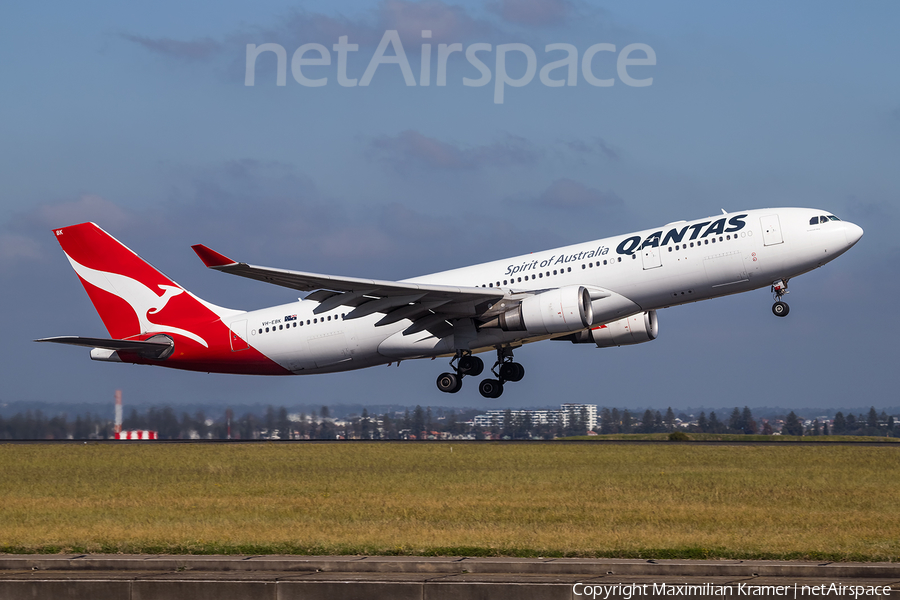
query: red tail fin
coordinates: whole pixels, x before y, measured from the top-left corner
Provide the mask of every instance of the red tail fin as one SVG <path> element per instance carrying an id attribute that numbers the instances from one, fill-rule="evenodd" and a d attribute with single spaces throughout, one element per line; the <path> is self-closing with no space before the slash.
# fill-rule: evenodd
<path id="1" fill-rule="evenodd" d="M 206 303 L 197 298 L 153 267 L 124 245 L 93 223 L 85 223 L 54 230 L 56 236 L 111 336 L 119 339 L 159 332 L 181 335 L 208 348 L 208 342 L 202 337 L 204 325 L 236 312 Z"/>

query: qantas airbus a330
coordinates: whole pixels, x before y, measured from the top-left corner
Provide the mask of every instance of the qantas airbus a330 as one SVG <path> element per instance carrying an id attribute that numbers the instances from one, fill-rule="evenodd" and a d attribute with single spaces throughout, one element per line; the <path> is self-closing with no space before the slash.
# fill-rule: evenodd
<path id="1" fill-rule="evenodd" d="M 852 247 L 864 233 L 860 227 L 818 209 L 778 208 L 727 213 L 699 220 L 674 222 L 661 227 L 399 281 L 365 280 L 255 266 L 233 260 L 200 244 L 192 248 L 208 268 L 310 293 L 298 301 L 250 312 L 223 308 L 202 300 L 179 286 L 92 222 L 54 230 L 55 235 L 113 339 L 66 336 L 37 340 L 90 347 L 93 360 L 155 365 L 206 372 L 280 375 L 340 372 L 417 358 L 450 357 L 450 370 L 439 375 L 436 384 L 442 392 L 458 393 L 465 376 L 480 376 L 485 366 L 478 353 L 496 351 L 493 376 L 480 381 L 479 392 L 487 398 L 499 398 L 506 383 L 523 379 L 525 368 L 513 360 L 513 350 L 525 343 L 553 339 L 608 347 L 646 342 L 657 338 L 657 309 L 767 287 L 775 294 L 774 315 L 785 317 L 789 307 L 782 299 L 790 279 L 826 264 Z"/>

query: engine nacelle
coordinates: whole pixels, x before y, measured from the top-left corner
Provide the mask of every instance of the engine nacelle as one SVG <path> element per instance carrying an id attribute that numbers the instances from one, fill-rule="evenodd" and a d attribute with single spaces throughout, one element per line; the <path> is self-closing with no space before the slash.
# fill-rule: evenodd
<path id="1" fill-rule="evenodd" d="M 561 333 L 591 326 L 593 318 L 592 303 L 589 290 L 582 286 L 567 286 L 526 298 L 517 307 L 499 315 L 498 324 L 503 331 L 525 331 L 537 335 Z"/>
<path id="2" fill-rule="evenodd" d="M 657 338 L 658 332 L 658 322 L 656 310 L 646 312 L 608 323 L 592 329 L 587 329 L 572 335 L 561 338 L 577 343 L 594 343 L 601 348 L 643 343 Z"/>

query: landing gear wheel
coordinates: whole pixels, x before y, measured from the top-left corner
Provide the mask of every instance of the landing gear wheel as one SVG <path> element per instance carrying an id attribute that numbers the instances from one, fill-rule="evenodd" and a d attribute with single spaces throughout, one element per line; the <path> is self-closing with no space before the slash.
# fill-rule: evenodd
<path id="1" fill-rule="evenodd" d="M 494 399 L 499 398 L 503 392 L 503 385 L 499 380 L 491 379 L 484 379 L 479 385 L 479 391 L 483 397 Z"/>
<path id="2" fill-rule="evenodd" d="M 445 372 L 438 376 L 436 383 L 439 390 L 446 393 L 456 393 L 462 388 L 462 378 L 452 373 L 447 373 Z"/>
<path id="3" fill-rule="evenodd" d="M 778 301 L 773 304 L 772 310 L 773 314 L 779 317 L 786 317 L 789 313 L 789 308 L 788 304 L 782 301 Z"/>
<path id="4" fill-rule="evenodd" d="M 458 366 L 458 372 L 463 375 L 476 376 L 480 375 L 484 368 L 484 364 L 481 358 L 471 355 L 464 355 L 459 359 Z"/>
<path id="5" fill-rule="evenodd" d="M 503 363 L 499 369 L 499 375 L 502 381 L 503 380 L 514 382 L 518 382 L 524 377 L 525 371 L 524 367 L 520 363 L 510 362 L 508 363 Z"/>

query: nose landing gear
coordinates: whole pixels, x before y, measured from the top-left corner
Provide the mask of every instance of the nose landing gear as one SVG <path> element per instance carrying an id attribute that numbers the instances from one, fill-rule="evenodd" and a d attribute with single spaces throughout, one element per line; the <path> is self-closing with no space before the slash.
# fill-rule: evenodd
<path id="1" fill-rule="evenodd" d="M 788 304 L 781 300 L 784 295 L 788 293 L 787 286 L 787 280 L 782 280 L 780 279 L 772 283 L 771 291 L 773 292 L 776 301 L 773 305 L 772 310 L 773 314 L 779 317 L 784 317 L 788 315 L 790 310 Z"/>

